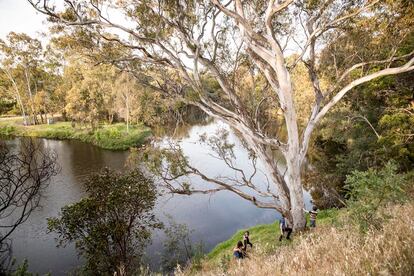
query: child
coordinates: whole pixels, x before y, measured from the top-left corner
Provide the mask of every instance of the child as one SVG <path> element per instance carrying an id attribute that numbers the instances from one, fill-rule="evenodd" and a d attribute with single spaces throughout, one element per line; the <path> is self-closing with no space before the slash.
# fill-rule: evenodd
<path id="1" fill-rule="evenodd" d="M 302 209 L 307 213 L 309 213 L 310 217 L 310 226 L 311 228 L 315 228 L 316 226 L 316 218 L 318 213 L 317 210 L 316 206 L 313 206 L 312 210 L 310 211 L 305 210 L 307 209 Z"/>
<path id="2" fill-rule="evenodd" d="M 245 254 L 244 255 L 243 247 L 243 243 L 240 241 L 239 240 L 236 246 L 233 250 L 233 254 L 236 259 L 243 259 Z"/>
<path id="3" fill-rule="evenodd" d="M 243 250 L 246 251 L 247 249 L 247 245 L 250 245 L 252 249 L 253 245 L 250 241 L 249 238 L 249 231 L 247 231 L 244 233 L 243 240 L 244 247 Z"/>
<path id="4" fill-rule="evenodd" d="M 285 216 L 282 213 L 282 218 L 280 220 L 279 226 L 280 224 L 280 230 L 281 234 L 279 238 L 279 241 L 281 241 L 285 233 L 286 233 L 286 239 L 289 240 L 290 240 L 290 236 L 292 232 L 292 228 L 290 226 L 289 228 L 289 223 Z"/>

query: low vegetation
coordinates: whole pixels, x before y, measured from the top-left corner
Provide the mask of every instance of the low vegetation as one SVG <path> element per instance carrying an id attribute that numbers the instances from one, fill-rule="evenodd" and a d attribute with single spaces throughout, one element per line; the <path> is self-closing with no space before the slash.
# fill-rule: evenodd
<path id="1" fill-rule="evenodd" d="M 273 252 L 282 245 L 283 246 L 291 243 L 284 240 L 280 243 L 276 241 L 280 234 L 278 222 L 277 221 L 271 224 L 263 224 L 240 230 L 234 234 L 231 238 L 219 244 L 206 256 L 206 260 L 211 264 L 220 265 L 224 260 L 232 258 L 232 251 L 238 240 L 241 240 L 245 231 L 250 231 L 250 238 L 254 244 L 254 249 L 260 248 L 260 250 L 268 253 Z M 343 211 L 335 209 L 321 211 L 318 215 L 318 225 L 331 225 L 337 221 L 339 214 Z"/>
<path id="2" fill-rule="evenodd" d="M 62 140 L 67 139 L 74 139 L 89 143 L 105 149 L 116 150 L 124 150 L 144 143 L 151 133 L 150 128 L 140 125 L 134 125 L 129 127 L 129 132 L 126 128 L 126 125 L 122 123 L 102 125 L 97 129 L 72 127 L 70 122 L 59 122 L 55 124 L 47 125 L 40 125 L 24 126 L 20 124 L 3 121 L 4 122 L 0 122 L 0 135 L 9 136 L 22 136 L 37 137 Z"/>
<path id="3" fill-rule="evenodd" d="M 269 253 L 269 249 L 257 240 L 256 241 L 257 246 L 248 259 L 243 260 L 239 263 L 230 259 L 226 260 L 221 258 L 217 266 L 217 258 L 205 262 L 202 269 L 194 274 L 217 275 L 225 273 L 229 275 L 414 275 L 414 257 L 411 252 L 414 247 L 414 219 L 412 215 L 414 208 L 414 203 L 402 205 L 396 205 L 387 209 L 386 214 L 391 218 L 383 224 L 381 229 L 372 229 L 366 233 L 361 232 L 356 226 L 348 222 L 346 214 L 339 219 L 336 226 L 330 223 L 322 224 L 316 231 L 306 232 L 295 236 L 291 244 L 284 243 L 280 246 L 275 247 L 273 252 Z M 256 239 L 254 235 L 256 228 L 252 228 L 251 232 L 252 242 Z M 276 244 L 275 231 L 271 243 Z M 187 275 L 191 273 L 181 272 L 181 275 Z M 226 248 L 226 251 L 231 253 L 231 248 Z M 213 252 L 209 255 L 219 256 Z M 268 227 L 274 229 L 274 224 Z M 241 238 L 241 232 L 236 237 Z"/>

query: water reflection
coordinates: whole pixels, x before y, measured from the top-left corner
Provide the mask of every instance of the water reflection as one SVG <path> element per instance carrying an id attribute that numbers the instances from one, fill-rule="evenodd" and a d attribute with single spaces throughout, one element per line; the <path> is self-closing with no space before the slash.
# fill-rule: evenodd
<path id="1" fill-rule="evenodd" d="M 213 122 L 213 118 L 209 117 L 202 111 L 198 107 L 188 106 L 181 112 L 180 116 L 183 120 L 178 120 L 175 122 L 169 122 L 165 125 L 161 125 L 151 126 L 153 134 L 157 137 L 173 137 L 176 139 L 181 139 L 189 137 L 191 129 L 195 126 L 205 126 Z"/>
<path id="2" fill-rule="evenodd" d="M 77 201 L 85 195 L 82 183 L 86 176 L 105 167 L 119 170 L 123 169 L 128 156 L 128 152 L 115 152 L 100 149 L 91 145 L 75 141 L 61 141 L 38 139 L 45 148 L 55 150 L 59 157 L 58 161 L 62 168 L 61 173 L 53 179 L 52 183 L 46 191 L 42 204 L 42 208 L 34 212 L 27 222 L 14 232 L 13 253 L 19 263 L 25 258 L 29 260 L 30 271 L 44 273 L 50 272 L 54 275 L 63 275 L 82 263 L 78 258 L 72 245 L 65 248 L 56 248 L 55 237 L 47 232 L 46 218 L 57 216 L 61 207 Z M 176 222 L 188 224 L 189 228 L 194 230 L 193 241 L 203 241 L 207 251 L 212 249 L 216 244 L 230 237 L 236 230 L 262 223 L 269 223 L 278 218 L 278 214 L 272 210 L 257 209 L 253 204 L 242 199 L 230 192 L 223 191 L 215 195 L 165 196 L 159 199 L 156 208 L 156 213 L 162 220 L 166 220 L 165 214 L 170 214 Z M 217 122 L 203 121 L 199 125 L 184 128 L 176 132 L 176 137 L 180 137 L 181 143 L 185 154 L 189 156 L 192 164 L 207 174 L 213 175 L 224 175 L 230 172 L 225 166 L 209 155 L 210 150 L 198 142 L 200 133 L 213 133 L 218 128 L 224 126 Z M 154 235 L 153 243 L 147 248 L 148 258 L 153 268 L 157 267 L 164 237 L 163 233 L 157 231 Z M 238 165 L 248 170 L 247 153 L 241 147 L 240 143 L 235 135 L 231 133 L 230 138 L 236 144 L 235 149 Z M 17 147 L 19 143 L 19 138 L 6 142 L 12 146 Z M 198 179 L 196 185 L 204 186 L 208 184 Z M 263 175 L 258 175 L 256 181 L 263 181 Z"/>

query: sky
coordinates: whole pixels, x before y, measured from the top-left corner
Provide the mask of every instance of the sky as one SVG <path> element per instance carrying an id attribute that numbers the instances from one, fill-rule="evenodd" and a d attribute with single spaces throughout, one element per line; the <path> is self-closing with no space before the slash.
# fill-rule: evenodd
<path id="1" fill-rule="evenodd" d="M 45 23 L 47 23 L 46 16 L 38 12 L 31 6 L 27 0 L 0 0 L 0 39 L 5 39 L 8 33 L 12 31 L 21 33 L 23 32 L 34 38 L 36 38 L 44 42 L 48 41 L 47 37 L 41 35 L 42 32 L 47 32 L 48 28 Z M 120 13 L 115 10 L 108 10 L 105 11 L 110 11 L 110 19 L 117 23 L 127 25 L 129 24 Z M 115 33 L 125 38 L 129 37 L 125 33 L 114 30 L 108 30 Z M 58 0 L 53 2 L 59 4 Z"/>
<path id="2" fill-rule="evenodd" d="M 4 40 L 9 32 L 25 33 L 32 37 L 41 40 L 43 45 L 47 44 L 49 39 L 45 36 L 42 36 L 42 32 L 47 32 L 48 30 L 46 16 L 36 11 L 27 0 L 0 0 L 0 39 Z M 120 14 L 116 11 L 112 10 L 108 10 L 110 13 L 110 17 L 114 22 L 128 26 L 129 22 Z M 298 50 L 297 46 L 291 40 L 288 46 L 287 53 L 290 54 Z M 119 35 L 122 38 L 126 39 L 129 37 L 125 33 L 115 30 L 107 30 Z M 185 61 L 185 64 L 191 67 L 194 63 Z M 60 3 L 57 0 L 55 3 Z"/>
<path id="3" fill-rule="evenodd" d="M 23 32 L 33 37 L 43 40 L 41 36 L 41 32 L 47 30 L 47 26 L 41 23 L 46 22 L 46 16 L 39 13 L 25 0 L 0 0 L 0 39 L 5 39 L 8 33 L 12 31 L 17 32 Z"/>

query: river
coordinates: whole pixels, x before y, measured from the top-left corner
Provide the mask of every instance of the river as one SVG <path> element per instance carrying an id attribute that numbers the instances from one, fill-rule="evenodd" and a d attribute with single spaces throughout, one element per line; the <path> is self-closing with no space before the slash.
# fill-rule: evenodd
<path id="1" fill-rule="evenodd" d="M 89 144 L 76 141 L 64 141 L 41 139 L 37 139 L 44 147 L 57 153 L 61 171 L 52 181 L 44 193 L 40 208 L 32 213 L 28 220 L 13 233 L 13 255 L 18 263 L 27 258 L 29 265 L 29 270 L 35 273 L 44 274 L 49 272 L 53 275 L 65 275 L 81 264 L 83 260 L 78 257 L 73 245 L 64 248 L 56 247 L 55 234 L 47 232 L 46 218 L 58 215 L 61 207 L 76 202 L 86 194 L 82 184 L 87 176 L 106 167 L 118 170 L 122 170 L 129 155 L 128 151 L 120 152 L 104 150 Z M 157 201 L 155 213 L 163 221 L 167 221 L 166 216 L 171 215 L 175 222 L 187 224 L 189 228 L 193 230 L 192 237 L 193 242 L 202 241 L 206 252 L 210 250 L 218 243 L 229 238 L 237 230 L 262 223 L 270 223 L 279 217 L 276 211 L 261 209 L 231 193 L 225 191 L 214 195 L 170 196 L 164 196 Z M 221 162 L 211 156 L 211 150 L 206 146 L 199 143 L 199 135 L 205 133 L 210 134 L 226 126 L 218 122 L 211 122 L 207 124 L 195 125 L 179 134 L 179 142 L 191 163 L 210 175 L 235 174 Z M 164 234 L 156 231 L 153 235 L 152 243 L 146 250 L 147 258 L 153 269 L 158 266 L 163 246 Z M 229 140 L 236 145 L 234 149 L 236 155 L 237 163 L 248 170 L 248 154 L 242 147 L 235 133 L 230 133 Z M 17 147 L 19 143 L 19 138 L 6 141 L 11 147 Z M 207 185 L 200 180 L 194 179 L 196 185 Z M 264 181 L 264 176 L 258 176 L 257 181 Z M 305 193 L 307 204 L 309 204 L 309 195 Z"/>

